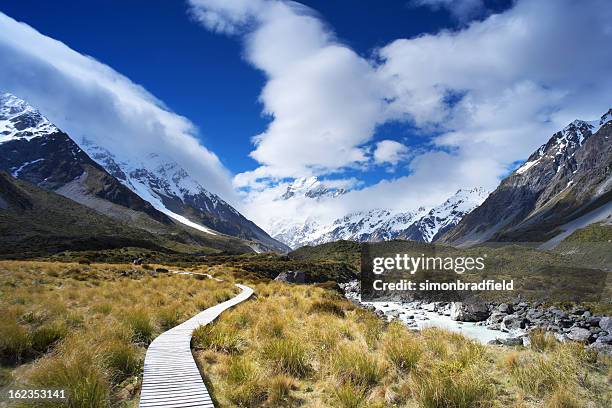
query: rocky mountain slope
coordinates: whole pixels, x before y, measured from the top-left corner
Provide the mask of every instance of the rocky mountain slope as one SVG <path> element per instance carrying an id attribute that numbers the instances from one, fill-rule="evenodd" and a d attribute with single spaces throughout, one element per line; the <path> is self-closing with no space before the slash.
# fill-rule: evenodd
<path id="1" fill-rule="evenodd" d="M 35 109 L 24 101 L 10 94 L 2 94 L 0 98 L 0 168 L 13 176 L 58 193 L 116 219 L 134 224 L 151 232 L 167 233 L 166 229 L 176 227 L 176 221 L 186 226 L 189 231 L 197 230 L 208 235 L 229 235 L 252 241 L 254 249 L 285 251 L 287 247 L 273 239 L 258 227 L 217 196 L 205 190 L 178 165 L 151 152 L 136 163 L 117 161 L 114 154 L 90 142 L 82 141 L 80 146 Z"/>
<path id="2" fill-rule="evenodd" d="M 365 242 L 388 240 L 400 238 L 426 242 L 431 242 L 456 225 L 463 216 L 478 206 L 486 197 L 487 193 L 481 187 L 467 190 L 461 190 L 440 205 L 428 211 L 423 207 L 414 212 L 399 212 L 386 209 L 376 209 L 351 213 L 326 224 L 310 218 L 303 223 L 299 223 L 289 220 L 278 220 L 273 223 L 271 230 L 274 238 L 294 248 L 298 248 L 307 245 L 315 245 L 340 240 L 347 240 Z M 295 188 L 291 185 L 287 190 L 293 196 L 299 192 L 302 196 L 314 198 L 322 197 L 308 188 Z M 311 178 L 306 184 L 299 179 L 299 187 L 306 186 L 314 187 L 315 191 L 330 194 L 329 190 L 323 188 L 315 178 Z M 333 196 L 338 194 L 332 191 Z"/>
<path id="3" fill-rule="evenodd" d="M 468 215 L 452 230 L 442 237 L 441 241 L 455 245 L 472 245 L 486 241 L 515 242 L 547 242 L 562 234 L 568 235 L 574 230 L 610 217 L 612 213 L 612 109 L 595 122 L 576 120 L 552 136 L 550 140 L 533 153 L 524 164 L 503 180 L 497 189 L 485 200 L 483 204 Z"/>
<path id="4" fill-rule="evenodd" d="M 177 255 L 184 254 L 239 253 L 251 252 L 253 243 L 235 238 L 221 235 L 205 235 L 196 230 L 182 229 L 174 223 L 152 232 L 109 216 L 57 193 L 40 188 L 24 180 L 19 180 L 4 172 L 0 172 L 0 258 L 25 258 L 52 255 L 62 251 L 79 251 L 102 250 L 131 247 Z"/>

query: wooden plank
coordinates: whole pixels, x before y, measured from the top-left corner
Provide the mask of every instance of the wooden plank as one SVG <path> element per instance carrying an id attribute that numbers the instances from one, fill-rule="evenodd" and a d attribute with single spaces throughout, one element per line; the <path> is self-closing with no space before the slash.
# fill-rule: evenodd
<path id="1" fill-rule="evenodd" d="M 193 331 L 199 326 L 208 324 L 218 317 L 223 311 L 244 301 L 252 295 L 253 290 L 247 286 L 235 284 L 243 291 L 233 298 L 205 310 L 183 323 L 161 334 L 150 345 L 145 356 L 143 382 L 139 404 L 139 408 L 186 408 L 190 407 L 209 408 L 215 408 L 191 353 L 191 339 Z"/>

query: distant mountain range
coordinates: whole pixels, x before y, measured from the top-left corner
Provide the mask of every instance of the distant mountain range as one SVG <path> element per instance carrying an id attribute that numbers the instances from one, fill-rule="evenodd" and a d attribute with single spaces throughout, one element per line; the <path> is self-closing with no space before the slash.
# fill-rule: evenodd
<path id="1" fill-rule="evenodd" d="M 478 206 L 487 197 L 487 192 L 481 187 L 459 191 L 443 203 L 428 211 L 422 207 L 413 212 L 401 212 L 384 209 L 376 209 L 351 213 L 326 224 L 310 218 L 304 222 L 297 222 L 293 220 L 275 220 L 270 229 L 274 238 L 294 248 L 309 245 L 315 245 L 340 240 L 351 240 L 361 242 L 378 241 L 394 239 L 407 239 L 426 242 L 431 242 L 456 225 L 464 215 Z M 315 177 L 298 179 L 288 187 L 286 192 L 280 199 L 288 199 L 299 195 L 311 199 L 332 198 L 344 194 L 344 190 L 327 188 Z"/>
<path id="2" fill-rule="evenodd" d="M 348 214 L 329 223 L 322 223 L 315 219 L 308 219 L 304 224 L 291 220 L 275 220 L 270 229 L 272 236 L 293 248 L 342 240 L 350 240 L 362 242 L 401 239 L 428 242 L 437 241 L 453 245 L 467 246 L 488 242 L 535 242 L 544 249 L 552 248 L 576 230 L 597 222 L 612 224 L 612 108 L 597 121 L 591 122 L 576 120 L 557 132 L 522 165 L 500 183 L 499 187 L 490 195 L 481 188 L 460 190 L 446 201 L 428 211 L 422 208 L 414 212 L 394 212 L 387 209 L 376 209 Z M 297 179 L 281 198 L 288 199 L 298 195 L 314 199 L 334 197 L 346 192 L 326 189 L 316 178 Z"/>
<path id="3" fill-rule="evenodd" d="M 440 241 L 453 245 L 468 246 L 488 241 L 501 242 L 539 242 L 542 248 L 551 248 L 577 229 L 596 222 L 612 223 L 612 108 L 596 122 L 576 120 L 554 135 L 528 158 L 526 162 L 501 182 L 495 191 L 476 209 L 464 217 L 458 225 L 443 236 Z"/>
<path id="4" fill-rule="evenodd" d="M 275 240 L 219 197 L 207 191 L 182 168 L 176 163 L 164 157 L 162 153 L 149 153 L 137 161 L 131 162 L 116 160 L 116 155 L 91 141 L 81 140 L 79 144 L 49 121 L 46 117 L 22 99 L 10 94 L 2 94 L 0 98 L 0 169 L 17 178 L 49 191 L 54 192 L 121 222 L 130 224 L 151 233 L 164 234 L 180 234 L 177 230 L 188 231 L 191 236 L 227 236 L 243 239 L 253 250 L 260 251 L 274 250 L 284 252 L 289 248 Z"/>
<path id="5" fill-rule="evenodd" d="M 0 98 L 0 173 L 0 217 L 0 231 L 3 235 L 3 249 L 21 252 L 32 242 L 46 243 L 47 248 L 92 248 L 133 244 L 148 248 L 163 248 L 174 251 L 223 251 L 228 252 L 269 251 L 286 252 L 293 248 L 342 240 L 364 242 L 397 239 L 406 239 L 423 242 L 440 242 L 456 246 L 468 246 L 485 242 L 538 242 L 543 249 L 552 248 L 574 231 L 594 223 L 612 224 L 612 109 L 595 122 L 576 120 L 554 135 L 511 174 L 490 195 L 482 188 L 461 189 L 438 206 L 409 212 L 378 209 L 350 213 L 327 224 L 314 218 L 304 221 L 277 219 L 271 223 L 271 236 L 243 216 L 224 200 L 204 188 L 204 182 L 193 177 L 178 163 L 152 147 L 128 154 L 95 141 L 84 139 L 74 140 L 26 102 L 11 94 L 2 94 Z M 277 199 L 282 200 L 301 198 L 314 201 L 335 200 L 348 192 L 342 188 L 331 187 L 315 177 L 295 179 Z"/>

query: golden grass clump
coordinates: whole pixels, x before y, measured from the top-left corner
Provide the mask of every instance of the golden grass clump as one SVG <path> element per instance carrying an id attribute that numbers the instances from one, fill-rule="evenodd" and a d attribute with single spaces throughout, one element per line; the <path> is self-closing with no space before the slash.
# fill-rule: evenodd
<path id="1" fill-rule="evenodd" d="M 148 270 L 130 265 L 91 264 L 87 265 L 46 262 L 16 261 L 0 261 L 0 386 L 10 386 L 14 388 L 67 388 L 70 407 L 105 407 L 125 406 L 123 400 L 138 397 L 134 392 L 124 393 L 125 384 L 137 383 L 140 376 L 147 344 L 163 331 L 175 326 L 198 312 L 197 297 L 204 293 L 211 299 L 225 299 L 237 292 L 232 283 L 196 279 L 191 276 L 168 275 L 150 276 Z M 47 406 L 64 406 L 66 404 L 54 402 Z M 42 402 L 34 402 L 32 406 L 41 406 Z"/>

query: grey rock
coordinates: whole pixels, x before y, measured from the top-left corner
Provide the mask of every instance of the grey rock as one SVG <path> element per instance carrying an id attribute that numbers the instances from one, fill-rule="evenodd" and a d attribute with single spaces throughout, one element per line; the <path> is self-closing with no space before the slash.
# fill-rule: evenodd
<path id="1" fill-rule="evenodd" d="M 525 328 L 526 322 L 524 318 L 519 316 L 516 314 L 512 314 L 504 317 L 502 321 L 500 326 L 501 330 L 505 331 L 509 331 L 521 329 Z"/>
<path id="2" fill-rule="evenodd" d="M 507 346 L 516 346 L 523 345 L 523 341 L 521 337 L 510 337 L 503 339 L 498 339 L 502 342 L 501 343 Z"/>
<path id="3" fill-rule="evenodd" d="M 281 272 L 275 279 L 276 281 L 280 281 L 290 283 L 297 283 L 301 284 L 306 283 L 306 276 L 304 272 L 296 271 L 289 271 L 285 272 Z"/>
<path id="4" fill-rule="evenodd" d="M 599 322 L 599 326 L 603 329 L 602 330 L 609 332 L 612 332 L 612 317 L 604 316 L 606 317 L 602 317 Z"/>
<path id="5" fill-rule="evenodd" d="M 450 316 L 452 320 L 467 322 L 476 322 L 486 320 L 489 316 L 489 312 L 487 304 L 483 302 L 473 301 L 469 302 L 452 302 L 450 309 Z"/>
<path id="6" fill-rule="evenodd" d="M 599 354 L 608 356 L 612 356 L 612 344 L 609 344 L 596 342 L 588 346 L 588 349 L 594 350 Z"/>
<path id="7" fill-rule="evenodd" d="M 591 335 L 590 331 L 586 329 L 577 327 L 573 327 L 570 331 L 567 336 L 571 340 L 579 342 L 587 342 Z"/>
<path id="8" fill-rule="evenodd" d="M 506 303 L 502 303 L 497 307 L 497 311 L 501 313 L 506 313 L 504 314 L 512 313 L 513 309 L 511 304 Z"/>
<path id="9" fill-rule="evenodd" d="M 612 335 L 603 335 L 599 334 L 596 340 L 597 343 L 609 344 L 612 344 Z"/>
<path id="10" fill-rule="evenodd" d="M 525 347 L 530 347 L 531 345 L 531 340 L 529 336 L 523 336 L 522 339 L 522 345 Z"/>

